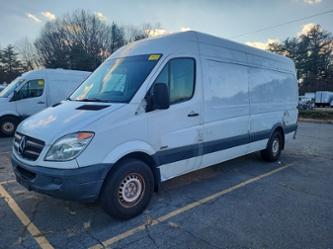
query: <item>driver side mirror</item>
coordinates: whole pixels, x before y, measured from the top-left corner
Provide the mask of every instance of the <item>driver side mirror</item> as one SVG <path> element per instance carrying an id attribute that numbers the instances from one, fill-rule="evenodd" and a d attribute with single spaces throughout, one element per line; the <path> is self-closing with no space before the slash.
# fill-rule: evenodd
<path id="1" fill-rule="evenodd" d="M 150 98 L 149 99 L 147 107 L 147 111 L 150 111 L 158 109 L 168 109 L 170 105 L 169 94 L 169 89 L 167 85 L 163 83 L 155 83 L 153 86 Z"/>

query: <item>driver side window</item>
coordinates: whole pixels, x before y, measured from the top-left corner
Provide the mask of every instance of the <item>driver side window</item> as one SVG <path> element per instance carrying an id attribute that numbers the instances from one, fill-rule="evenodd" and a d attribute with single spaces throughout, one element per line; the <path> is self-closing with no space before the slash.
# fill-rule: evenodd
<path id="1" fill-rule="evenodd" d="M 170 104 L 173 104 L 186 101 L 192 98 L 194 93 L 195 81 L 195 60 L 192 58 L 176 58 L 170 60 L 165 66 L 155 81 L 155 83 L 163 83 L 168 85 L 170 93 Z"/>
<path id="2" fill-rule="evenodd" d="M 32 98 L 40 97 L 43 93 L 44 91 L 45 81 L 42 79 L 37 79 L 35 80 L 31 80 L 29 81 L 18 91 L 17 96 L 17 100 L 21 99 Z"/>

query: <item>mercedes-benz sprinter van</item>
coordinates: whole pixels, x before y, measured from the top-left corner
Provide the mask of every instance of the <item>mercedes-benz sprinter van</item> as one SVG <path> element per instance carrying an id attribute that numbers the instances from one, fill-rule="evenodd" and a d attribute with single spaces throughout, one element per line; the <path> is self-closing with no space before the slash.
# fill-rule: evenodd
<path id="1" fill-rule="evenodd" d="M 13 136 L 17 126 L 21 120 L 38 112 L 63 100 L 79 86 L 91 73 L 83 71 L 56 69 L 41 69 L 27 72 L 17 78 L 3 90 L 0 93 L 0 135 L 5 136 Z"/>
<path id="2" fill-rule="evenodd" d="M 131 218 L 143 211 L 160 183 L 174 177 L 259 150 L 266 161 L 276 161 L 288 140 L 296 133 L 298 110 L 297 112 L 298 92 L 294 63 L 290 59 L 216 37 L 196 32 L 190 31 L 140 41 L 132 43 L 118 50 L 99 67 L 68 99 L 57 106 L 49 108 L 27 119 L 19 126 L 15 135 L 12 157 L 12 162 L 18 182 L 29 189 L 63 199 L 82 201 L 99 201 L 106 211 L 113 216 L 123 219 Z"/>

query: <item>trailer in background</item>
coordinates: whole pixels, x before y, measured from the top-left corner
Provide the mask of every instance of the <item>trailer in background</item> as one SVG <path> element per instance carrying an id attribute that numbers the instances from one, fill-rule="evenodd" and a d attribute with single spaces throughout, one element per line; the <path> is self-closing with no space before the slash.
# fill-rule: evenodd
<path id="1" fill-rule="evenodd" d="M 314 92 L 307 92 L 304 94 L 304 98 L 309 99 L 314 101 L 315 99 L 316 93 Z"/>
<path id="2" fill-rule="evenodd" d="M 330 106 L 330 105 L 333 100 L 333 92 L 325 91 L 317 91 L 315 95 L 315 105 L 318 107 L 325 107 Z"/>

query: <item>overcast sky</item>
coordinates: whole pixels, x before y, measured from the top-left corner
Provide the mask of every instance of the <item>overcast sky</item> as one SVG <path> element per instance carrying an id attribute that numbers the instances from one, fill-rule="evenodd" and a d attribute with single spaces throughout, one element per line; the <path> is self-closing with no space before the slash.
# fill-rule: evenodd
<path id="1" fill-rule="evenodd" d="M 166 0 L 162 1 L 154 0 L 95 0 L 55 0 L 0 0 L 0 46 L 4 47 L 10 43 L 14 43 L 26 37 L 33 41 L 39 34 L 46 21 L 58 18 L 64 14 L 77 9 L 84 9 L 96 14 L 102 20 L 106 22 L 114 21 L 122 25 L 139 25 L 143 23 L 159 23 L 164 30 L 161 32 L 173 32 L 190 29 L 207 33 L 249 44 L 254 44 L 260 47 L 270 40 L 282 40 L 288 37 L 295 36 L 304 29 L 304 31 L 314 23 L 320 24 L 325 29 L 333 33 L 333 13 L 316 17 L 274 29 L 239 37 L 235 36 L 269 26 L 308 16 L 333 9 L 333 0 Z"/>

